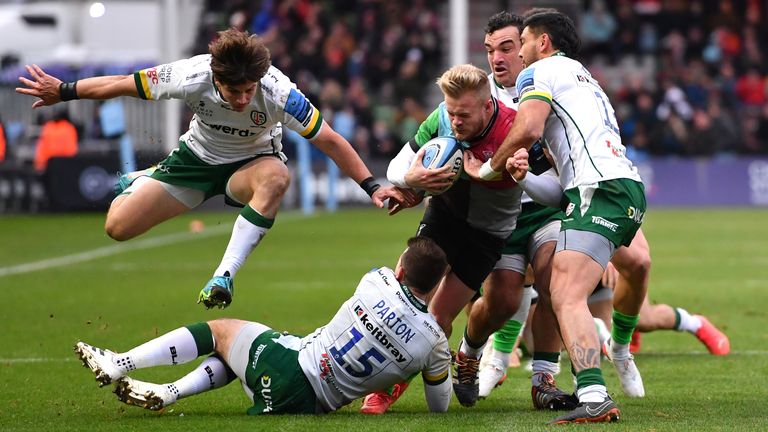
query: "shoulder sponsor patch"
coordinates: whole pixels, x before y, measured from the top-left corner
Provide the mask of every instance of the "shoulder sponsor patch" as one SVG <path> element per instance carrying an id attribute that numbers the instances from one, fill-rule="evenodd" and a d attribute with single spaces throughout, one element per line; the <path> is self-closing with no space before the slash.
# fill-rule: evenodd
<path id="1" fill-rule="evenodd" d="M 534 85 L 534 68 L 529 67 L 523 70 L 518 77 L 516 84 L 517 91 L 519 96 L 521 96 L 523 91 L 527 88 L 532 88 Z"/>
<path id="2" fill-rule="evenodd" d="M 291 89 L 291 90 L 285 104 L 284 111 L 296 118 L 301 123 L 305 122 L 311 112 L 312 105 L 305 96 L 295 89 Z"/>

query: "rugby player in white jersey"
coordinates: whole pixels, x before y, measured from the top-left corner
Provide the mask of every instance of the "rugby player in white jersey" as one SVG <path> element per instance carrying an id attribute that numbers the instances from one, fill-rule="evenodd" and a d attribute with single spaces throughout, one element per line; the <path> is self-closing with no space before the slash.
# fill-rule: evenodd
<path id="1" fill-rule="evenodd" d="M 486 28 L 485 44 L 489 62 L 493 74 L 488 77 L 493 80 L 492 92 L 494 96 L 509 106 L 517 108 L 517 93 L 514 83 L 523 65 L 519 61 L 519 36 L 524 18 L 503 11 L 491 17 Z M 639 332 L 651 332 L 657 330 L 673 330 L 689 332 L 698 338 L 713 355 L 726 355 L 729 351 L 729 338 L 703 316 L 688 313 L 685 309 L 664 304 L 650 304 L 646 295 L 639 316 L 639 320 L 630 347 L 633 354 L 639 347 Z M 566 409 L 572 399 L 556 387 L 552 375 L 557 369 L 557 352 L 560 348 L 558 332 L 542 335 L 552 329 L 549 321 L 542 322 L 541 314 L 534 316 L 534 326 L 539 323 L 538 329 L 534 333 L 532 392 L 534 406 L 538 408 Z M 517 313 L 503 328 L 494 334 L 494 340 L 481 364 L 479 379 L 480 383 L 480 397 L 486 397 L 493 388 L 506 378 L 506 367 L 511 351 L 528 308 L 526 303 L 521 303 Z M 589 309 L 607 302 L 607 318 L 602 318 L 606 323 L 611 324 L 612 298 L 611 292 L 620 278 L 614 267 L 609 263 L 603 276 L 603 282 L 589 298 Z M 518 219 L 518 228 L 508 240 L 501 263 L 508 259 L 507 252 L 514 252 L 515 237 L 522 240 L 521 227 L 529 227 L 529 231 L 541 225 L 531 220 L 530 197 L 524 192 L 522 212 Z M 485 284 L 496 283 L 499 277 L 512 274 L 516 269 L 497 266 Z M 648 248 L 641 228 L 628 248 Z M 549 266 L 549 256 L 536 252 L 534 260 Z M 536 162 L 523 152 L 518 159 L 528 167 L 530 162 Z M 602 352 L 609 354 L 610 334 L 605 340 Z M 526 11 L 526 16 L 546 10 L 538 8 Z M 526 169 L 528 175 L 536 175 L 538 169 Z M 552 202 L 550 208 L 558 207 L 560 202 Z M 515 281 L 510 277 L 504 284 L 509 285 Z M 547 286 L 537 282 L 538 287 L 548 290 Z M 557 235 L 545 238 L 556 242 Z M 555 344 L 550 347 L 544 347 L 551 341 Z M 553 179 L 557 188 L 556 174 Z M 540 275 L 537 280 L 546 280 Z"/>
<path id="2" fill-rule="evenodd" d="M 599 281 L 607 264 L 611 259 L 627 283 L 618 285 L 614 301 L 614 336 L 612 351 L 624 392 L 637 398 L 644 395 L 642 380 L 629 351 L 629 343 L 646 290 L 650 259 L 647 248 L 627 248 L 641 224 L 646 206 L 644 190 L 636 169 L 625 156 L 613 110 L 604 92 L 581 63 L 568 57 L 578 52 L 580 42 L 571 19 L 559 12 L 541 12 L 525 18 L 520 54 L 526 68 L 518 77 L 516 86 L 520 95 L 519 117 L 501 148 L 492 159 L 482 165 L 468 154 L 464 170 L 475 178 L 492 178 L 504 169 L 508 158 L 521 148 L 528 148 L 540 138 L 553 157 L 567 204 L 553 262 L 550 289 L 553 309 L 558 319 L 561 334 L 576 373 L 579 404 L 575 409 L 555 419 L 553 423 L 617 421 L 620 411 L 608 395 L 600 367 L 600 349 L 597 333 L 587 305 L 587 298 Z M 621 340 L 614 340 L 618 332 Z"/>
<path id="3" fill-rule="evenodd" d="M 538 290 L 542 293 L 538 301 L 549 302 L 549 285 L 551 261 L 560 227 L 561 210 L 536 203 L 525 192 L 522 197 L 522 210 L 515 230 L 507 239 L 501 258 L 484 284 L 484 291 L 497 294 L 498 298 L 489 298 L 484 294 L 473 306 L 473 312 L 477 316 L 476 308 L 486 307 L 486 302 L 499 303 L 506 302 L 511 304 L 514 314 L 493 337 L 492 347 L 488 350 L 489 358 L 484 358 L 479 375 L 479 397 L 487 397 L 493 388 L 505 379 L 510 356 L 522 326 L 528 315 L 533 288 L 524 286 L 526 269 L 531 263 Z M 520 48 L 520 33 L 523 28 L 523 17 L 503 11 L 491 16 L 486 27 L 484 44 L 492 73 L 488 76 L 492 94 L 507 106 L 517 109 L 518 100 L 515 82 L 524 65 L 518 56 Z M 558 389 L 553 376 L 559 367 L 560 336 L 557 330 L 551 307 L 545 307 L 533 317 L 532 327 L 535 342 L 533 356 L 532 397 L 534 406 L 539 409 L 571 409 L 575 406 L 572 396 Z M 543 153 L 539 152 L 531 162 L 535 173 L 558 178 Z M 492 323 L 497 328 L 500 323 Z"/>
<path id="4" fill-rule="evenodd" d="M 344 173 L 359 183 L 379 208 L 383 207 L 385 199 L 392 198 L 398 202 L 403 197 L 394 187 L 380 187 L 350 144 L 324 121 L 320 112 L 281 71 L 271 65 L 269 51 L 260 38 L 232 29 L 219 32 L 218 38 L 209 45 L 209 53 L 141 70 L 131 75 L 94 77 L 67 83 L 47 74 L 38 65 L 26 66 L 32 79 L 18 78 L 25 87 L 16 88 L 17 92 L 41 98 L 32 105 L 37 108 L 75 99 L 109 99 L 121 96 L 137 97 L 145 100 L 182 99 L 193 113 L 189 128 L 179 139 L 179 146 L 155 167 L 121 176 L 116 187 L 117 196 L 110 206 L 105 225 L 106 234 L 120 242 L 136 237 L 162 222 L 188 211 L 215 195 L 223 194 L 227 203 L 242 209 L 234 225 L 231 238 L 221 262 L 197 298 L 207 307 L 225 307 L 232 302 L 234 275 L 273 225 L 282 199 L 291 180 L 281 142 L 283 126 L 296 131 L 333 159 Z"/>
<path id="5" fill-rule="evenodd" d="M 447 411 L 451 396 L 450 353 L 447 339 L 434 317 L 427 311 L 434 289 L 447 270 L 446 254 L 430 238 L 411 238 L 394 271 L 386 267 L 371 270 L 361 280 L 355 292 L 341 307 L 329 323 L 303 338 L 275 331 L 262 324 L 234 319 L 220 319 L 179 328 L 123 353 L 117 353 L 79 342 L 74 349 L 85 365 L 91 369 L 102 386 L 114 382 L 116 395 L 122 402 L 158 411 L 183 398 L 221 387 L 238 378 L 253 404 L 248 414 L 287 413 L 325 413 L 333 411 L 374 390 L 385 388 L 421 373 L 428 407 L 433 412 Z M 131 371 L 155 366 L 187 363 L 201 356 L 208 356 L 197 368 L 175 382 L 163 384 L 144 382 L 128 377 Z"/>

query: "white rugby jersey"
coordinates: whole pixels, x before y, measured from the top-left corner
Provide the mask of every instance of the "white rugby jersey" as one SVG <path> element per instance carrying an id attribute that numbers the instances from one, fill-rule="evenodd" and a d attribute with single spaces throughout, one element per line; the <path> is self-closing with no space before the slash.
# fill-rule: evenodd
<path id="1" fill-rule="evenodd" d="M 182 99 L 194 114 L 188 131 L 179 138 L 203 161 L 209 164 L 221 164 L 234 162 L 260 154 L 278 154 L 282 149 L 282 129 L 283 125 L 310 139 L 317 135 L 323 123 L 322 115 L 285 75 L 272 65 L 261 80 L 249 106 L 242 112 L 234 112 L 223 98 L 214 84 L 210 65 L 211 55 L 205 54 L 137 71 L 134 76 L 139 95 L 143 99 L 153 100 L 168 99 Z"/>
<path id="2" fill-rule="evenodd" d="M 421 371 L 426 384 L 440 384 L 449 378 L 450 356 L 449 346 L 445 335 L 423 302 L 415 297 L 406 286 L 400 284 L 391 269 L 384 267 L 370 271 L 362 278 L 353 296 L 343 304 L 332 320 L 328 324 L 302 339 L 298 362 L 312 386 L 325 412 L 333 411 L 373 391 L 384 389 L 410 378 Z"/>
<path id="3" fill-rule="evenodd" d="M 517 111 L 518 110 L 519 100 L 517 93 L 516 87 L 505 87 L 496 81 L 492 73 L 488 75 L 492 96 L 501 101 L 505 105 Z M 521 197 L 521 203 L 523 204 L 533 202 L 533 200 L 524 190 Z M 540 175 L 549 175 L 557 178 L 557 175 L 553 168 L 551 168 Z"/>
<path id="4" fill-rule="evenodd" d="M 611 179 L 624 178 L 641 181 L 636 168 L 626 156 L 612 105 L 598 83 L 581 63 L 562 55 L 556 55 L 536 61 L 518 75 L 516 86 L 522 103 L 530 99 L 543 100 L 551 105 L 551 111 L 546 121 L 542 141 L 550 150 L 560 177 L 560 183 L 564 190 Z"/>

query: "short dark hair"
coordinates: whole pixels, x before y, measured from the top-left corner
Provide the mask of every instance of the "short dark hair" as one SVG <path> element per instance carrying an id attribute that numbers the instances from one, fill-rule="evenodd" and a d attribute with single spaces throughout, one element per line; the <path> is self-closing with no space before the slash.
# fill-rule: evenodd
<path id="1" fill-rule="evenodd" d="M 444 275 L 447 269 L 447 258 L 444 251 L 431 239 L 426 237 L 411 237 L 407 242 L 408 247 L 402 255 L 400 259 L 400 265 L 404 271 L 402 283 L 413 290 L 422 294 L 427 294 L 435 288 Z"/>
<path id="2" fill-rule="evenodd" d="M 500 29 L 511 26 L 515 26 L 518 30 L 518 32 L 522 32 L 523 28 L 523 22 L 524 20 L 522 16 L 505 11 L 501 11 L 490 17 L 484 30 L 486 34 L 490 34 Z"/>
<path id="3" fill-rule="evenodd" d="M 578 55 L 581 47 L 581 41 L 576 31 L 575 26 L 570 17 L 558 11 L 547 11 L 535 13 L 527 17 L 524 22 L 524 27 L 529 27 L 530 31 L 538 35 L 545 33 L 548 34 L 552 42 L 553 47 L 559 50 L 569 57 L 574 57 Z"/>
<path id="4" fill-rule="evenodd" d="M 265 75 L 271 64 L 271 59 L 269 50 L 258 36 L 232 28 L 218 33 L 218 38 L 209 44 L 209 51 L 212 57 L 211 62 L 211 67 L 214 77 L 223 84 L 232 85 L 239 85 L 249 82 L 258 82 Z"/>

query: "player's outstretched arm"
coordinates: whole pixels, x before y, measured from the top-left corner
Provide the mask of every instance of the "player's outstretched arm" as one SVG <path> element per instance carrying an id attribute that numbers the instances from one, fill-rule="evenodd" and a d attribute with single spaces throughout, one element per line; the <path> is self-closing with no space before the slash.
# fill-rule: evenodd
<path id="1" fill-rule="evenodd" d="M 334 130 L 324 121 L 319 134 L 311 140 L 312 143 L 335 162 L 342 172 L 357 182 L 371 197 L 372 202 L 379 208 L 384 208 L 384 202 L 388 199 L 402 200 L 402 195 L 392 187 L 380 187 L 370 188 L 375 184 L 370 181 L 373 177 L 370 171 L 349 142 Z"/>
<path id="2" fill-rule="evenodd" d="M 25 87 L 16 87 L 16 92 L 40 98 L 33 103 L 33 108 L 53 105 L 59 102 L 77 99 L 96 99 L 100 100 L 109 99 L 120 96 L 129 96 L 138 97 L 138 92 L 132 75 L 120 76 L 105 76 L 89 78 L 64 84 L 60 79 L 46 73 L 42 68 L 34 64 L 25 66 L 32 79 L 24 77 L 19 77 L 19 81 Z"/>

